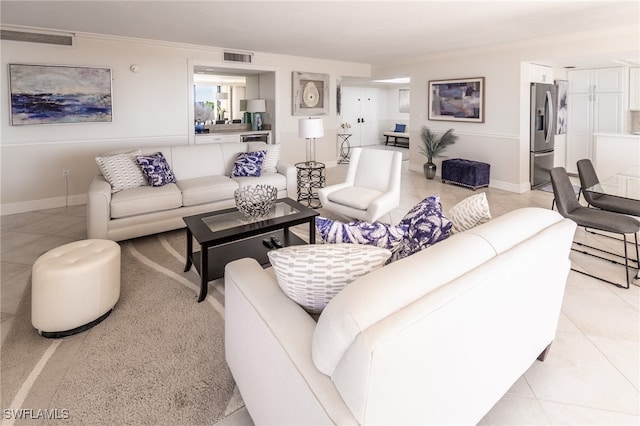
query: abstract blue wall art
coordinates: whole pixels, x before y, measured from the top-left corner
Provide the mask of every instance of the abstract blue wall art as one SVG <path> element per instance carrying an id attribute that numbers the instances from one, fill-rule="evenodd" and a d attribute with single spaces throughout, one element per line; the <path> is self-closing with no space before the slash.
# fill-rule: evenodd
<path id="1" fill-rule="evenodd" d="M 9 64 L 10 93 L 11 97 L 11 125 L 49 124 L 64 123 L 103 122 L 112 122 L 112 110 L 111 69 L 105 68 Z"/>
<path id="2" fill-rule="evenodd" d="M 428 120 L 459 121 L 482 123 L 484 122 L 484 106 L 485 90 L 484 77 L 470 78 L 450 80 L 429 81 L 429 99 Z"/>

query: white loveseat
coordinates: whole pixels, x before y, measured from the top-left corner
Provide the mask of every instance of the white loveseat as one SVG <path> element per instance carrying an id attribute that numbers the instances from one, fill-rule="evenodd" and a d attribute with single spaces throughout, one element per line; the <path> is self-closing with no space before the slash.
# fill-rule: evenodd
<path id="1" fill-rule="evenodd" d="M 240 185 L 259 184 L 269 184 L 277 187 L 279 199 L 295 193 L 296 181 L 295 167 L 279 162 L 276 167 L 277 172 L 262 173 L 260 177 L 229 177 L 235 160 L 239 153 L 248 151 L 250 146 L 256 146 L 246 143 L 213 143 L 211 144 L 152 147 L 140 148 L 143 155 L 161 152 L 166 159 L 176 179 L 176 183 L 170 183 L 161 187 L 141 186 L 117 192 L 112 194 L 110 185 L 102 175 L 97 175 L 92 182 L 88 191 L 87 214 L 87 234 L 90 239 L 109 239 L 118 241 L 185 227 L 183 217 L 235 206 L 234 192 Z M 104 154 L 107 155 L 131 151 L 132 149 Z"/>
<path id="2" fill-rule="evenodd" d="M 476 424 L 538 358 L 542 359 L 554 338 L 570 264 L 568 257 L 576 225 L 553 211 L 537 208 L 525 208 L 506 214 L 478 227 L 455 235 L 407 258 L 392 263 L 361 277 L 342 290 L 325 308 L 317 322 L 282 292 L 271 269 L 265 270 L 252 259 L 242 259 L 227 264 L 225 278 L 225 341 L 226 359 L 251 416 L 256 424 L 300 425 L 323 424 Z"/>

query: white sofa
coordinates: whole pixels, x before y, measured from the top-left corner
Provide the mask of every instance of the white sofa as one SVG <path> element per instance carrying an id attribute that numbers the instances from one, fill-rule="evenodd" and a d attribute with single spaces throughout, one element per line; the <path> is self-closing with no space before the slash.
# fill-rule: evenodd
<path id="1" fill-rule="evenodd" d="M 88 191 L 87 214 L 87 234 L 89 239 L 109 239 L 118 241 L 185 227 L 182 217 L 218 210 L 235 206 L 234 192 L 240 185 L 259 184 L 269 184 L 278 187 L 278 197 L 282 198 L 296 191 L 296 172 L 294 166 L 278 162 L 276 173 L 262 173 L 260 177 L 229 177 L 237 154 L 248 150 L 249 143 L 213 143 L 211 144 L 152 147 L 141 148 L 142 154 L 162 152 L 175 176 L 176 182 L 159 187 L 143 186 L 124 190 L 112 194 L 110 185 L 102 175 L 97 175 L 92 182 Z M 130 151 L 137 148 L 130 149 L 101 154 L 106 155 Z"/>
<path id="2" fill-rule="evenodd" d="M 506 214 L 478 227 L 455 235 L 414 255 L 385 266 L 358 279 L 345 288 L 327 305 L 317 322 L 281 291 L 271 269 L 264 270 L 252 259 L 241 259 L 227 264 L 225 278 L 225 346 L 227 362 L 255 424 L 285 425 L 338 424 L 476 424 L 536 360 L 544 358 L 555 334 L 570 264 L 568 257 L 576 225 L 553 211 L 537 208 L 524 208 Z"/>

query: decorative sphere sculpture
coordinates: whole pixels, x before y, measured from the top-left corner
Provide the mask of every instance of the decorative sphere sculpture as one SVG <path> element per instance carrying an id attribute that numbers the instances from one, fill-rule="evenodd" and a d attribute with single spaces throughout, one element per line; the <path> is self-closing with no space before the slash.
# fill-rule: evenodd
<path id="1" fill-rule="evenodd" d="M 241 213 L 248 217 L 260 217 L 266 215 L 274 207 L 277 197 L 278 190 L 275 186 L 259 184 L 260 185 L 254 185 L 242 186 L 235 190 L 234 197 L 236 206 Z"/>

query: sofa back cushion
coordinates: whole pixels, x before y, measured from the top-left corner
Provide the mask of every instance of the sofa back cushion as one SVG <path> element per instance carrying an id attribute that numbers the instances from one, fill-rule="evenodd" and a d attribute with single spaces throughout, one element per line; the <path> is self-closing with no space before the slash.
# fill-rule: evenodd
<path id="1" fill-rule="evenodd" d="M 465 232 L 457 234 L 409 257 L 399 260 L 360 278 L 340 292 L 327 306 L 320 317 L 312 340 L 312 355 L 314 363 L 321 372 L 331 376 L 357 337 L 379 322 L 414 303 L 443 286 L 474 270 L 497 256 L 522 243 L 563 218 L 556 212 L 538 208 L 528 208 L 512 212 Z"/>
<path id="2" fill-rule="evenodd" d="M 177 181 L 205 176 L 216 175 L 220 175 L 224 173 L 224 164 L 220 144 L 205 144 L 207 145 L 183 146 L 175 146 L 171 147 L 172 155 L 172 168 Z"/>

